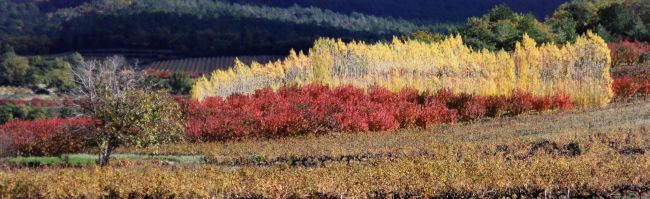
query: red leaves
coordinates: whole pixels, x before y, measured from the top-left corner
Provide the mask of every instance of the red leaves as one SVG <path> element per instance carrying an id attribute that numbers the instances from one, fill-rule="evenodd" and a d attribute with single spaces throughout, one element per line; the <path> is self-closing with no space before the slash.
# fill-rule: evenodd
<path id="1" fill-rule="evenodd" d="M 44 103 L 43 100 L 42 100 L 38 98 L 33 98 L 31 101 L 31 105 L 35 107 L 42 107 Z"/>
<path id="2" fill-rule="evenodd" d="M 319 134 L 334 131 L 348 132 L 355 131 L 393 131 L 399 128 L 410 128 L 415 127 L 430 128 L 442 123 L 456 123 L 459 119 L 464 121 L 477 120 L 487 116 L 495 117 L 510 111 L 514 115 L 534 109 L 543 111 L 553 108 L 567 108 L 572 106 L 570 99 L 564 95 L 540 98 L 524 91 L 516 91 L 514 97 L 489 97 L 455 94 L 449 90 L 438 91 L 435 95 L 421 94 L 412 89 L 405 89 L 396 94 L 380 87 L 371 87 L 367 93 L 361 89 L 348 86 L 333 88 L 320 85 L 308 85 L 303 87 L 292 86 L 282 88 L 275 92 L 270 89 L 262 89 L 249 96 L 239 95 L 231 96 L 224 100 L 220 98 L 209 98 L 200 103 L 195 101 L 187 103 L 186 109 L 188 116 L 187 139 L 209 141 L 214 140 L 237 139 L 252 137 L 277 137 L 313 133 Z"/>
<path id="3" fill-rule="evenodd" d="M 608 45 L 611 50 L 612 62 L 614 66 L 617 66 L 624 63 L 628 65 L 633 65 L 639 62 L 640 57 L 645 53 L 650 51 L 650 44 L 641 42 L 621 41 L 623 42 L 609 43 Z"/>
<path id="4" fill-rule="evenodd" d="M 41 119 L 30 121 L 26 121 L 14 120 L 0 126 L 0 134 L 7 135 L 11 138 L 11 147 L 20 155 L 35 155 L 39 156 L 56 155 L 67 153 L 77 152 L 84 148 L 86 140 L 82 139 L 89 134 L 88 130 L 92 125 L 92 120 L 88 118 L 58 119 Z"/>
<path id="5" fill-rule="evenodd" d="M 612 86 L 612 89 L 618 99 L 619 98 L 627 99 L 635 96 L 641 87 L 641 85 L 634 78 L 628 77 L 620 77 L 622 78 L 618 78 L 614 79 Z"/>
<path id="6" fill-rule="evenodd" d="M 509 110 L 512 114 L 516 115 L 527 112 L 533 109 L 534 104 L 536 100 L 532 93 L 526 91 L 520 90 L 515 90 L 510 97 L 508 101 L 509 101 Z"/>
<path id="7" fill-rule="evenodd" d="M 556 95 L 552 96 L 552 104 L 551 108 L 554 109 L 555 109 L 561 112 L 570 110 L 576 107 L 575 106 L 574 104 L 573 104 L 569 95 L 565 93 L 559 92 L 561 93 L 556 93 Z"/>

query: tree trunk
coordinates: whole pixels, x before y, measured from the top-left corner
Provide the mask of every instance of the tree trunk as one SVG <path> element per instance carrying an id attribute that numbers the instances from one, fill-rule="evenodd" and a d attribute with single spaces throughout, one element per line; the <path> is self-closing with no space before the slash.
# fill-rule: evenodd
<path id="1" fill-rule="evenodd" d="M 103 166 L 108 166 L 110 159 L 110 157 L 112 153 L 112 147 L 108 146 L 106 146 L 104 150 L 103 148 L 99 158 L 99 162 L 100 166 L 105 167 Z"/>

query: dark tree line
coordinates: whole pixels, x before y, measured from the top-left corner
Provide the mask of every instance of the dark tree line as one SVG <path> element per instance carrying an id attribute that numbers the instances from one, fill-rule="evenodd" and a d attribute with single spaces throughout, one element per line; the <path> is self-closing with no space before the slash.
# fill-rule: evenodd
<path id="1" fill-rule="evenodd" d="M 320 8 L 348 14 L 355 12 L 372 15 L 407 19 L 412 20 L 430 22 L 455 23 L 462 23 L 469 17 L 482 15 L 487 12 L 492 8 L 498 5 L 504 4 L 508 5 L 518 12 L 530 12 L 541 20 L 548 16 L 562 3 L 567 2 L 567 0 L 463 0 L 431 0 L 429 1 L 421 0 L 317 0 L 227 0 L 233 2 L 244 4 L 249 4 L 264 5 L 282 7 L 290 7 L 295 5 L 299 5 L 305 7 L 312 6 Z"/>
<path id="2" fill-rule="evenodd" d="M 23 1 L 0 0 L 0 44 L 13 46 L 17 54 L 45 54 L 90 49 L 122 48 L 141 49 L 167 49 L 193 56 L 265 54 L 286 54 L 290 49 L 307 50 L 318 37 L 331 37 L 367 41 L 390 40 L 392 36 L 407 35 L 419 31 L 438 33 L 461 33 L 469 45 L 478 49 L 512 49 L 526 32 L 538 41 L 562 43 L 574 40 L 579 35 L 591 30 L 611 41 L 626 39 L 648 41 L 650 37 L 648 30 L 650 20 L 649 7 L 643 0 L 578 0 L 558 5 L 565 0 L 534 0 L 530 1 L 508 0 L 455 0 L 431 1 L 409 0 L 331 0 L 325 1 L 305 0 L 120 0 Z M 466 22 L 461 25 L 437 25 L 441 18 L 446 22 Z M 469 17 L 486 13 L 481 17 Z M 493 6 L 502 4 L 507 6 Z"/>

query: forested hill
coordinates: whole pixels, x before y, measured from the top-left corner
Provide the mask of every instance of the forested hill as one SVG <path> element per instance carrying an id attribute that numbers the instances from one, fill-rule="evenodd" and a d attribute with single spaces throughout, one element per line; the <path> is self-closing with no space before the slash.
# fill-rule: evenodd
<path id="1" fill-rule="evenodd" d="M 304 7 L 314 6 L 319 8 L 332 10 L 337 12 L 349 14 L 354 12 L 378 16 L 400 18 L 417 21 L 448 23 L 461 23 L 466 21 L 470 17 L 483 15 L 495 6 L 503 4 L 507 5 L 515 11 L 525 13 L 533 13 L 539 20 L 543 20 L 545 17 L 550 16 L 557 7 L 568 0 L 227 0 L 231 2 L 282 7 L 290 7 L 296 5 Z"/>
<path id="2" fill-rule="evenodd" d="M 430 40 L 439 39 L 444 36 L 429 33 L 460 33 L 467 44 L 476 49 L 509 50 L 527 33 L 537 41 L 562 43 L 574 40 L 577 36 L 591 30 L 610 40 L 649 40 L 650 13 L 645 0 L 577 0 L 560 5 L 564 0 L 0 0 L 0 46 L 11 46 L 18 54 L 29 55 L 58 53 L 83 50 L 100 49 L 167 50 L 190 56 L 257 55 L 284 55 L 291 49 L 306 50 L 320 37 L 339 38 L 346 41 L 357 40 L 370 42 L 390 40 L 394 36 Z"/>
<path id="3" fill-rule="evenodd" d="M 418 24 L 400 19 L 360 14 L 343 14 L 321 8 L 295 6 L 288 8 L 233 3 L 217 0 L 98 0 L 89 1 L 75 0 L 66 3 L 50 0 L 0 0 L 0 43 L 12 45 L 20 54 L 34 54 L 53 53 L 83 49 L 120 48 L 143 49 L 169 49 L 193 55 L 285 54 L 291 48 L 306 50 L 318 37 L 334 37 L 349 40 L 357 40 L 372 41 L 388 39 L 394 35 L 400 35 L 418 30 L 445 31 L 446 27 L 435 24 Z"/>

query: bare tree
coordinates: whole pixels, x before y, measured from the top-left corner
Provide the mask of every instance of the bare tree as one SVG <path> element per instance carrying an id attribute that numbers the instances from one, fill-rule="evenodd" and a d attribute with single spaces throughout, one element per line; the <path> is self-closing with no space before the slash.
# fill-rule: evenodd
<path id="1" fill-rule="evenodd" d="M 130 67 L 124 58 L 115 56 L 99 61 L 82 61 L 74 72 L 75 80 L 78 86 L 75 93 L 83 100 L 82 106 L 85 114 L 95 119 L 95 126 L 94 137 L 100 149 L 99 159 L 102 166 L 107 165 L 114 150 L 119 146 L 124 145 L 145 147 L 148 145 L 179 140 L 183 128 L 180 108 L 168 93 L 152 91 L 145 86 L 143 76 L 137 71 Z"/>

